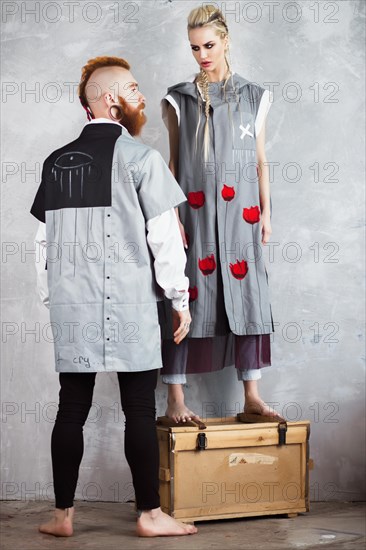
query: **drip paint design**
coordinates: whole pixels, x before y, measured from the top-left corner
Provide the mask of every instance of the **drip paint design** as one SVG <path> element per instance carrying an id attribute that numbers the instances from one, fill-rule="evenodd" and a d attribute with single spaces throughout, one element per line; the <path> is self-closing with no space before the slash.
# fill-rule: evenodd
<path id="1" fill-rule="evenodd" d="M 74 191 L 73 188 L 73 183 L 77 181 L 79 184 L 79 189 L 80 197 L 83 198 L 85 170 L 87 169 L 86 175 L 90 177 L 91 171 L 91 166 L 93 161 L 93 157 L 86 153 L 76 151 L 74 152 L 68 152 L 61 155 L 57 158 L 52 169 L 52 172 L 54 177 L 54 181 L 59 183 L 61 194 L 63 191 L 63 178 L 66 177 L 68 184 L 68 191 L 70 200 Z"/>

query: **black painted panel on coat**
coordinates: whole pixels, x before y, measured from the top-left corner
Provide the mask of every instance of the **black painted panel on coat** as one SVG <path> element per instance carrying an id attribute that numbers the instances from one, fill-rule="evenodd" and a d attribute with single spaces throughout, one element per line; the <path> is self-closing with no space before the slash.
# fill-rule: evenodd
<path id="1" fill-rule="evenodd" d="M 79 138 L 51 154 L 43 164 L 42 180 L 30 212 L 40 220 L 45 222 L 45 211 L 66 208 L 111 206 L 111 189 L 112 165 L 115 143 L 122 133 L 122 126 L 108 123 L 93 123 L 85 126 Z"/>

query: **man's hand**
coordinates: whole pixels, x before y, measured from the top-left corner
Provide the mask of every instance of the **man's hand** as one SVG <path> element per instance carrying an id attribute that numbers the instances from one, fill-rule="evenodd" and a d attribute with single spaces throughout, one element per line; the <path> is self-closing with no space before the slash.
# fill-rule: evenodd
<path id="1" fill-rule="evenodd" d="M 186 337 L 189 331 L 191 320 L 191 316 L 188 308 L 186 311 L 178 311 L 172 308 L 174 339 L 174 343 L 178 344 Z"/>

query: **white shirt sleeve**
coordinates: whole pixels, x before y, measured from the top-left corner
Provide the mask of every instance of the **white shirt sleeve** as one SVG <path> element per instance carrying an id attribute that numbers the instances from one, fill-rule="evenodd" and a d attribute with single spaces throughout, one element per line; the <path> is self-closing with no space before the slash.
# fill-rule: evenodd
<path id="1" fill-rule="evenodd" d="M 35 237 L 35 243 L 36 247 L 39 247 L 39 254 L 36 254 L 36 261 L 37 283 L 37 289 L 40 297 L 44 305 L 49 309 L 49 295 L 47 275 L 46 264 L 46 224 L 40 221 L 37 233 Z"/>
<path id="2" fill-rule="evenodd" d="M 269 90 L 265 89 L 262 95 L 258 109 L 256 118 L 255 123 L 255 131 L 257 138 L 261 131 L 262 127 L 267 115 L 270 108 L 273 102 L 273 93 Z"/>
<path id="3" fill-rule="evenodd" d="M 147 241 L 155 259 L 154 264 L 155 274 L 157 283 L 163 288 L 165 296 L 172 301 L 173 308 L 179 311 L 183 311 L 188 309 L 189 294 L 188 290 L 189 284 L 189 279 L 185 276 L 184 272 L 186 264 L 186 256 L 176 214 L 173 207 L 159 215 L 148 220 L 146 224 L 147 232 Z"/>
<path id="4" fill-rule="evenodd" d="M 178 121 L 178 127 L 180 124 L 180 108 L 175 98 L 171 94 L 167 94 L 161 101 L 161 106 L 162 118 L 166 127 L 168 128 L 168 103 L 169 103 L 174 107 Z"/>

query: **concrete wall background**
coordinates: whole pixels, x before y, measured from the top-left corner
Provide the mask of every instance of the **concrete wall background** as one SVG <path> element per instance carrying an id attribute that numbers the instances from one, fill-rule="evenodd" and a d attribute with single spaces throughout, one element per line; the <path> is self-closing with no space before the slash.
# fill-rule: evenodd
<path id="1" fill-rule="evenodd" d="M 261 395 L 292 420 L 311 420 L 310 456 L 315 460 L 310 495 L 313 500 L 364 500 L 364 421 L 365 415 L 363 234 L 364 70 L 364 2 L 353 0 L 311 3 L 306 1 L 272 3 L 273 9 L 263 2 L 217 2 L 226 14 L 233 44 L 232 55 L 234 70 L 275 92 L 267 124 L 267 158 L 273 163 L 272 196 L 272 238 L 266 250 L 275 329 L 272 346 L 272 367 L 262 370 Z M 2 499 L 53 499 L 50 438 L 57 407 L 59 386 L 54 367 L 49 318 L 36 293 L 36 281 L 32 248 L 37 222 L 28 212 L 39 184 L 42 162 L 54 149 L 77 137 L 86 118 L 70 83 L 78 83 L 82 65 L 97 54 L 126 56 L 147 100 L 148 123 L 142 136 L 145 142 L 160 150 L 167 161 L 168 141 L 158 105 L 167 88 L 197 70 L 186 36 L 186 16 L 199 2 L 150 0 L 129 2 L 76 2 L 73 8 L 66 2 L 2 2 L 2 120 L 2 269 Z M 123 418 L 115 373 L 97 376 L 93 408 L 84 429 L 85 450 L 76 497 L 108 501 L 132 499 L 133 491 L 123 451 Z M 218 373 L 188 377 L 187 403 L 204 416 L 210 410 L 216 417 L 238 412 L 243 405 L 242 391 L 233 369 Z M 157 395 L 158 414 L 164 414 L 166 390 L 160 383 Z"/>

